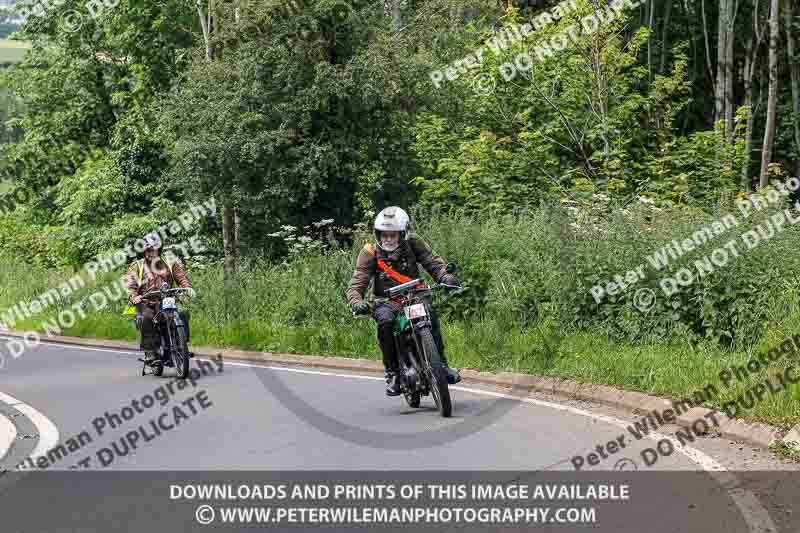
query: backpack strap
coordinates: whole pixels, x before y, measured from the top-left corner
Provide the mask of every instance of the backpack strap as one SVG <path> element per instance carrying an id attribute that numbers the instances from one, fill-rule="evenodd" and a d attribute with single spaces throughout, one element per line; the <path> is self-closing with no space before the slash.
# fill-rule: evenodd
<path id="1" fill-rule="evenodd" d="M 173 271 L 173 263 L 169 262 L 168 260 L 164 260 L 164 261 L 167 266 L 169 270 L 171 279 L 170 283 L 172 288 L 176 287 L 176 282 Z"/>
<path id="2" fill-rule="evenodd" d="M 144 259 L 138 261 L 139 270 L 138 271 L 138 285 L 141 287 L 143 281 L 144 263 Z M 174 287 L 175 285 L 175 279 L 173 271 L 173 264 L 165 259 L 164 261 L 168 268 L 170 273 L 171 281 L 171 286 Z"/>
<path id="3" fill-rule="evenodd" d="M 382 259 L 378 257 L 377 262 L 377 267 L 383 271 L 396 281 L 400 283 L 406 283 L 411 281 L 415 281 L 414 279 L 401 274 L 393 269 Z M 366 243 L 365 248 L 370 255 L 375 256 L 375 247 L 370 243 Z M 425 286 L 424 285 L 421 281 L 418 285 L 419 289 Z"/>
<path id="4" fill-rule="evenodd" d="M 138 262 L 138 283 L 139 287 L 141 287 L 143 280 L 144 263 L 144 259 L 140 259 Z"/>

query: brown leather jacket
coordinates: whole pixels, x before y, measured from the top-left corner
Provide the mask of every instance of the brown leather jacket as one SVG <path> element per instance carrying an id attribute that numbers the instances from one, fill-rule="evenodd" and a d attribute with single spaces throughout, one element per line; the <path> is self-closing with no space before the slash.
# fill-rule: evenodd
<path id="1" fill-rule="evenodd" d="M 170 274 L 170 270 L 163 259 L 159 258 L 152 270 L 149 264 L 145 260 L 142 278 L 142 284 L 140 287 L 138 282 L 139 270 L 139 261 L 132 262 L 127 273 L 127 284 L 129 304 L 132 304 L 132 300 L 136 295 L 159 290 L 164 282 L 171 283 L 172 278 Z M 176 260 L 172 266 L 172 275 L 177 286 L 181 288 L 191 288 L 191 284 L 180 260 Z"/>
<path id="2" fill-rule="evenodd" d="M 434 254 L 430 246 L 417 235 L 410 233 L 408 240 L 401 241 L 401 247 L 389 254 L 376 245 L 373 246 L 375 255 L 371 254 L 366 245 L 362 249 L 357 259 L 356 267 L 346 292 L 347 301 L 351 306 L 362 300 L 371 282 L 373 282 L 373 291 L 376 297 L 386 297 L 383 291 L 400 284 L 377 267 L 377 260 L 382 259 L 393 269 L 399 273 L 411 278 L 420 278 L 418 263 L 432 276 L 435 282 L 439 283 L 446 274 L 446 262 L 440 257 Z"/>

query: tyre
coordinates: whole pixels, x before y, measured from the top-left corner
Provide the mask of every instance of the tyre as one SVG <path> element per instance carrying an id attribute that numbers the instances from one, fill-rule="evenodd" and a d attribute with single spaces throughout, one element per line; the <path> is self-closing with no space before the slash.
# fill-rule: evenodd
<path id="1" fill-rule="evenodd" d="M 174 332 L 173 338 L 172 357 L 176 371 L 178 377 L 184 379 L 188 377 L 189 373 L 189 356 L 185 326 L 174 326 L 173 324 L 172 328 Z"/>
<path id="2" fill-rule="evenodd" d="M 421 394 L 417 392 L 418 393 L 406 393 L 405 398 L 409 406 L 413 408 L 420 408 Z"/>
<path id="3" fill-rule="evenodd" d="M 452 412 L 452 404 L 447 381 L 446 371 L 439 355 L 438 349 L 432 335 L 432 332 L 428 329 L 424 329 L 419 332 L 420 341 L 429 365 L 428 369 L 431 389 L 436 405 L 443 417 L 450 417 Z"/>

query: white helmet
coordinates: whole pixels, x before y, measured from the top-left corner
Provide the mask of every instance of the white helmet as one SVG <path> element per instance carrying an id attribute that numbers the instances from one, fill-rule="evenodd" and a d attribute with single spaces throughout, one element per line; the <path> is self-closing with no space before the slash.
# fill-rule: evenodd
<path id="1" fill-rule="evenodd" d="M 381 231 L 396 231 L 401 233 L 401 240 L 407 240 L 410 226 L 410 216 L 402 209 L 395 206 L 391 206 L 382 210 L 377 216 L 374 223 L 374 233 L 378 246 L 381 247 Z"/>
<path id="2" fill-rule="evenodd" d="M 159 238 L 158 234 L 151 233 L 144 236 L 142 240 L 144 244 L 144 250 L 153 249 L 160 249 L 162 245 L 161 239 Z"/>

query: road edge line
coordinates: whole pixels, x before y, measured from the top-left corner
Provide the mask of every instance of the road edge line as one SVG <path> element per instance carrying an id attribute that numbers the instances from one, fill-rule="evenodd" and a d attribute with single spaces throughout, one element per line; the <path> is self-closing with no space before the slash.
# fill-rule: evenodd
<path id="1" fill-rule="evenodd" d="M 463 382 L 489 385 L 512 389 L 544 392 L 568 399 L 589 401 L 614 407 L 632 410 L 637 413 L 646 414 L 654 410 L 663 411 L 672 407 L 674 401 L 639 392 L 622 390 L 610 386 L 587 383 L 561 378 L 506 372 L 495 373 L 466 369 L 461 371 Z M 194 347 L 196 355 L 271 364 L 354 371 L 383 373 L 383 365 L 379 361 L 336 356 L 323 356 L 260 352 L 208 347 Z M 769 450 L 774 444 L 779 443 L 791 449 L 800 450 L 800 424 L 784 434 L 779 428 L 760 422 L 750 422 L 724 416 L 717 430 L 721 437 Z M 127 342 L 90 338 L 52 335 L 40 340 L 45 343 L 135 351 L 140 350 L 137 344 Z M 694 407 L 676 417 L 675 424 L 685 428 L 692 428 L 695 422 L 713 415 L 715 411 L 700 407 Z M 11 337 L 24 338 L 24 333 L 5 329 L 0 334 Z"/>
<path id="2" fill-rule="evenodd" d="M 17 432 L 15 424 L 10 419 L 4 415 L 0 414 L 0 464 L 4 460 L 11 450 L 13 444 L 17 437 Z"/>

